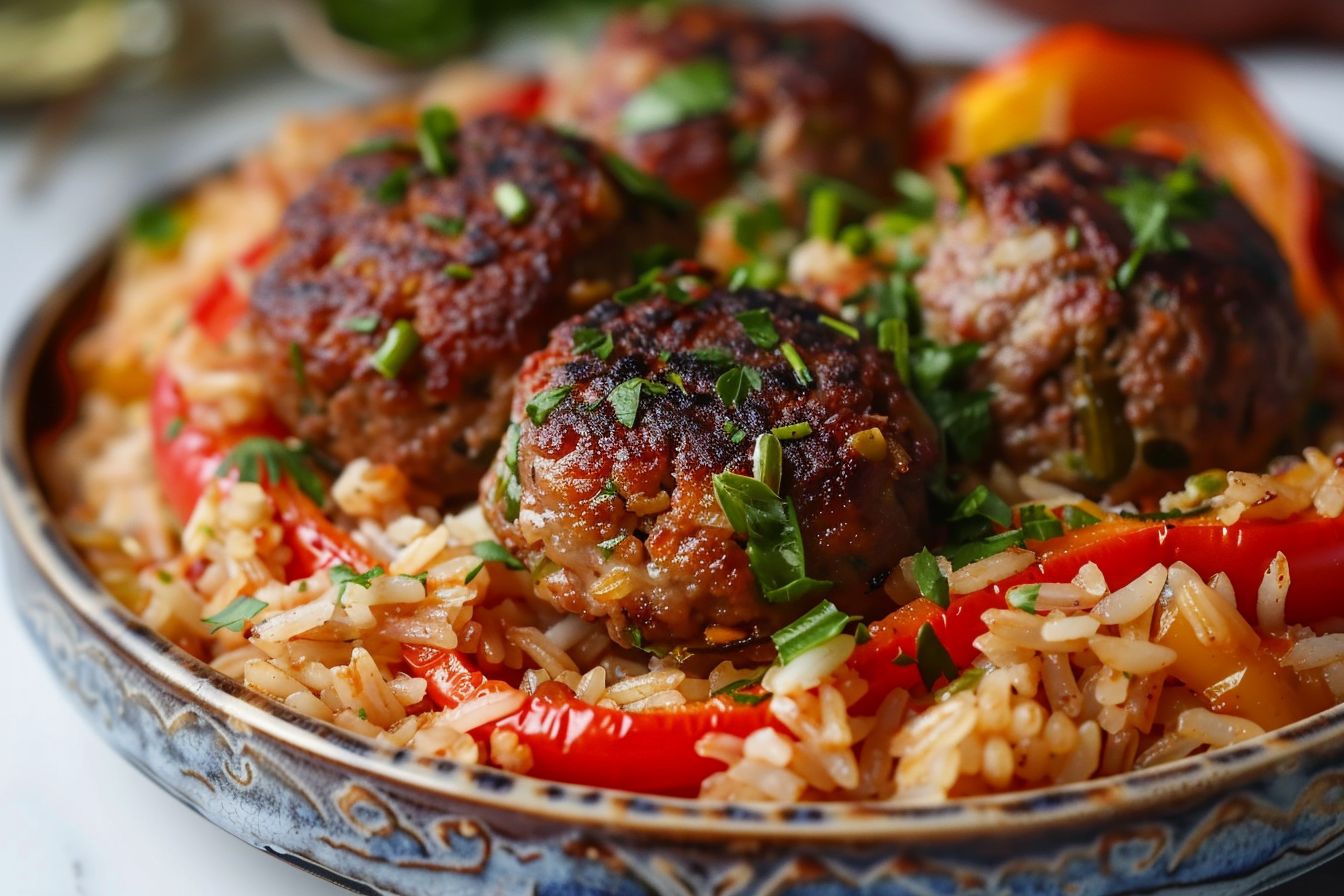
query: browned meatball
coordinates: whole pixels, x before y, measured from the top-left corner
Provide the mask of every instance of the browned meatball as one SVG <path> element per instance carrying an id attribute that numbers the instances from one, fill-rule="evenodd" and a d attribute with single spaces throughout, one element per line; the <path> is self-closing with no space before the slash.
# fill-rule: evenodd
<path id="1" fill-rule="evenodd" d="M 1312 365 L 1303 321 L 1294 302 L 1289 271 L 1272 238 L 1231 193 L 1189 167 L 1169 181 L 1176 163 L 1130 150 L 1080 143 L 1019 149 L 984 161 L 965 173 L 969 200 L 964 209 L 949 201 L 940 212 L 943 230 L 916 282 L 921 293 L 926 331 L 939 341 L 983 341 L 982 357 L 971 373 L 971 386 L 992 388 L 998 455 L 1019 471 L 1029 470 L 1087 491 L 1123 499 L 1172 488 L 1191 472 L 1214 467 L 1252 469 L 1262 464 L 1298 417 Z M 1182 210 L 1169 220 L 1166 245 L 1147 251 L 1136 266 L 1128 265 L 1136 235 L 1127 220 L 1152 209 L 1154 190 Z"/>
<path id="2" fill-rule="evenodd" d="M 459 161 L 450 176 L 431 175 L 411 146 L 343 157 L 286 212 L 275 257 L 256 283 L 252 298 L 253 322 L 275 386 L 274 407 L 298 435 L 343 462 L 363 456 L 400 467 L 415 483 L 442 499 L 472 495 L 507 423 L 515 372 L 525 356 L 543 345 L 550 327 L 628 281 L 639 251 L 661 243 L 687 250 L 694 246 L 696 228 L 688 213 L 626 188 L 591 144 L 539 125 L 493 115 L 467 124 L 451 145 Z M 380 363 L 377 354 L 394 330 L 407 331 L 414 331 L 402 365 Z"/>
<path id="3" fill-rule="evenodd" d="M 707 204 L 728 192 L 746 171 L 765 179 L 773 196 L 794 207 L 804 177 L 811 173 L 845 180 L 881 198 L 891 194 L 891 174 L 909 159 L 913 81 L 891 49 L 842 19 L 826 14 L 775 20 L 734 8 L 690 6 L 672 11 L 635 11 L 616 18 L 581 70 L 558 77 L 549 89 L 551 113 L 626 156 L 643 170 L 667 181 L 675 192 L 698 204 Z"/>
<path id="4" fill-rule="evenodd" d="M 507 437 L 494 471 L 481 485 L 486 516 L 505 545 L 534 569 L 541 593 L 563 610 L 605 620 L 617 641 L 682 645 L 744 645 L 760 640 L 825 597 L 851 612 L 885 608 L 879 587 L 890 568 L 926 543 L 929 526 L 925 487 L 936 462 L 936 433 L 902 385 L 887 353 L 819 322 L 819 312 L 800 300 L 765 292 L 712 290 L 704 283 L 690 284 L 690 302 L 657 297 L 626 308 L 610 301 L 557 328 L 548 347 L 527 360 L 514 401 L 515 438 Z M 776 574 L 757 576 L 747 547 L 765 548 L 767 565 L 781 560 L 767 542 L 736 534 L 715 494 L 714 476 L 725 471 L 751 477 L 757 436 L 797 424 L 797 438 L 783 438 L 780 494 L 795 506 L 807 577 L 834 583 L 795 599 L 766 591 L 782 584 Z M 767 320 L 768 331 L 751 336 L 740 315 Z M 793 345 L 804 367 L 799 374 L 784 353 Z M 549 414 L 537 413 L 558 390 L 566 390 Z M 740 396 L 724 381 L 745 376 Z"/>

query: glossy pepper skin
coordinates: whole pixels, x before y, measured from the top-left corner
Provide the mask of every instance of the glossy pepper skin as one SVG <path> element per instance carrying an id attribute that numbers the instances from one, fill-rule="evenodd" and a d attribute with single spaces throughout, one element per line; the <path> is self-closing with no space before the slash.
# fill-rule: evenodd
<path id="1" fill-rule="evenodd" d="M 1234 191 L 1274 236 L 1291 265 L 1299 303 L 1306 318 L 1335 307 L 1318 252 L 1321 200 L 1312 162 L 1264 108 L 1234 60 L 1212 49 L 1177 40 L 1129 35 L 1083 24 L 1055 27 L 1011 54 L 974 72 L 956 87 L 921 133 L 919 158 L 925 167 L 944 162 L 968 163 L 1026 143 L 1063 142 L 1075 139 L 1126 140 L 1138 149 L 1180 157 L 1194 152 L 1209 170 L 1227 179 Z"/>

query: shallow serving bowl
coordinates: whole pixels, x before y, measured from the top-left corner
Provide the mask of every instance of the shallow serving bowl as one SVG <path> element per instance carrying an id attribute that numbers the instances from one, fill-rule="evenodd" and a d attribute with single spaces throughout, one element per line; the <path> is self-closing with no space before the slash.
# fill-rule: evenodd
<path id="1" fill-rule="evenodd" d="M 643 796 L 557 784 L 393 750 L 302 716 L 215 672 L 145 628 L 97 584 L 61 532 L 33 471 L 34 441 L 66 418 L 72 404 L 60 373 L 65 346 L 94 309 L 111 254 L 98 251 L 33 312 L 5 355 L 0 433 L 0 500 L 10 523 L 4 541 L 20 616 L 74 702 L 111 745 L 156 783 L 223 829 L 256 847 L 358 892 L 422 896 L 429 894 L 850 894 L 1070 893 L 1080 896 L 1161 892 L 1240 894 L 1258 892 L 1344 851 L 1344 706 L 1240 745 L 1140 772 L 1067 787 L 921 807 L 875 804 L 727 805 Z"/>

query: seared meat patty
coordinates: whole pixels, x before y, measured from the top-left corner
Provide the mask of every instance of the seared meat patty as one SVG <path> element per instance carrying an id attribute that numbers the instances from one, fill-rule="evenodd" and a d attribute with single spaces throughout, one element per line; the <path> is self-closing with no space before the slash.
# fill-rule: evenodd
<path id="1" fill-rule="evenodd" d="M 525 355 L 541 347 L 553 324 L 603 298 L 630 279 L 640 251 L 661 243 L 689 251 L 695 244 L 695 224 L 689 215 L 646 189 L 630 192 L 631 177 L 613 169 L 595 146 L 536 124 L 493 115 L 468 123 L 448 144 L 457 166 L 444 177 L 426 170 L 409 134 L 403 147 L 348 155 L 333 165 L 286 212 L 276 253 L 253 290 L 251 316 L 274 385 L 274 408 L 297 435 L 342 462 L 363 456 L 400 467 L 416 484 L 441 499 L 462 498 L 473 494 L 506 426 L 515 373 Z"/>
<path id="2" fill-rule="evenodd" d="M 825 14 L 777 20 L 734 8 L 691 6 L 668 12 L 633 11 L 614 19 L 581 71 L 565 73 L 550 86 L 550 113 L 625 155 L 641 169 L 668 182 L 674 192 L 702 206 L 727 193 L 747 171 L 762 177 L 775 197 L 793 207 L 807 174 L 843 179 L 880 198 L 891 195 L 891 174 L 909 159 L 914 83 L 892 49 L 840 18 Z"/>
<path id="3" fill-rule="evenodd" d="M 1294 300 L 1289 271 L 1271 236 L 1233 195 L 1194 167 L 1130 150 L 1080 143 L 1019 149 L 987 160 L 966 171 L 966 206 L 948 202 L 940 209 L 941 233 L 917 279 L 927 333 L 941 341 L 985 343 L 970 385 L 992 388 L 997 454 L 1018 471 L 1029 470 L 1094 494 L 1106 492 L 1119 500 L 1176 486 L 1190 473 L 1213 467 L 1252 469 L 1261 467 L 1302 410 L 1303 386 L 1313 369 L 1304 324 Z M 1136 231 L 1147 226 L 1149 250 L 1135 259 Z M 1163 223 L 1153 221 L 1161 201 L 1171 212 Z"/>
<path id="4" fill-rule="evenodd" d="M 540 592 L 564 611 L 604 619 L 618 642 L 689 646 L 747 644 L 761 640 L 826 597 L 851 612 L 890 607 L 879 586 L 900 559 L 920 549 L 930 533 L 925 487 L 937 461 L 935 430 L 899 380 L 891 356 L 822 322 L 818 310 L 799 300 L 769 292 L 713 290 L 683 277 L 690 301 L 661 296 L 626 307 L 609 301 L 557 328 L 547 348 L 527 359 L 512 409 L 517 430 L 506 439 L 493 472 L 481 484 L 486 516 L 504 544 L 533 568 Z M 795 506 L 807 577 L 834 583 L 795 599 L 765 590 L 780 583 L 759 581 L 746 548 L 770 545 L 735 532 L 715 493 L 714 476 L 725 471 L 751 477 L 757 438 L 781 426 L 782 460 L 778 494 Z M 782 552 L 771 548 L 766 563 L 782 562 Z"/>

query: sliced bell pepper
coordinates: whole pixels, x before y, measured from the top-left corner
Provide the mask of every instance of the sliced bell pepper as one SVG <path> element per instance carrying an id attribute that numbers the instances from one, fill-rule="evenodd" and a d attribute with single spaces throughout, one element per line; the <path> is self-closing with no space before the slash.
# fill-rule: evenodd
<path id="1" fill-rule="evenodd" d="M 558 689 L 544 694 L 545 685 L 516 712 L 486 728 L 484 734 L 495 728 L 515 732 L 520 742 L 531 749 L 533 765 L 529 773 L 547 780 L 672 796 L 695 796 L 703 779 L 724 767 L 721 763 L 695 754 L 694 745 L 705 733 L 718 732 L 744 736 L 771 723 L 767 705 L 738 705 L 722 697 L 704 703 L 637 714 L 590 705 Z M 450 708 L 492 683 L 460 651 L 406 646 L 403 656 L 411 672 L 429 683 L 427 697 L 439 708 Z"/>
<path id="2" fill-rule="evenodd" d="M 952 92 L 920 134 L 920 156 L 925 166 L 947 161 L 971 162 L 1025 143 L 1083 138 L 1106 141 L 1128 131 L 1135 146 L 1168 155 L 1196 153 L 1212 171 L 1225 178 L 1277 239 L 1292 268 L 1299 303 L 1308 318 L 1334 306 L 1315 251 L 1322 207 L 1313 165 L 1304 151 L 1287 135 L 1261 103 L 1236 62 L 1211 48 L 1171 39 L 1123 34 L 1079 23 L 1052 29 L 1018 50 L 968 76 Z"/>
<path id="3" fill-rule="evenodd" d="M 892 665 L 898 654 L 916 655 L 916 633 L 927 621 L 958 667 L 964 667 L 978 654 L 972 643 L 986 630 L 980 616 L 986 609 L 1006 607 L 1006 591 L 1020 584 L 1070 581 L 1087 562 L 1096 563 L 1113 589 L 1128 583 L 1156 563 L 1185 562 L 1206 579 L 1219 572 L 1226 574 L 1237 596 L 1239 610 L 1246 619 L 1255 620 L 1258 589 L 1271 562 L 1281 550 L 1287 558 L 1291 580 L 1285 612 L 1288 622 L 1305 624 L 1344 614 L 1344 602 L 1339 597 L 1339 583 L 1344 580 L 1344 518 L 1329 519 L 1310 514 L 1289 521 L 1253 520 L 1225 526 L 1197 519 L 1151 522 L 1118 520 L 1070 531 L 1064 537 L 1034 545 L 1042 550 L 1036 563 L 1023 572 L 980 591 L 954 598 L 946 610 L 919 598 L 869 627 L 872 640 L 856 649 L 850 663 L 869 684 L 869 691 L 856 706 L 856 712 L 870 712 L 894 687 L 916 687 L 921 681 L 915 667 Z"/>

